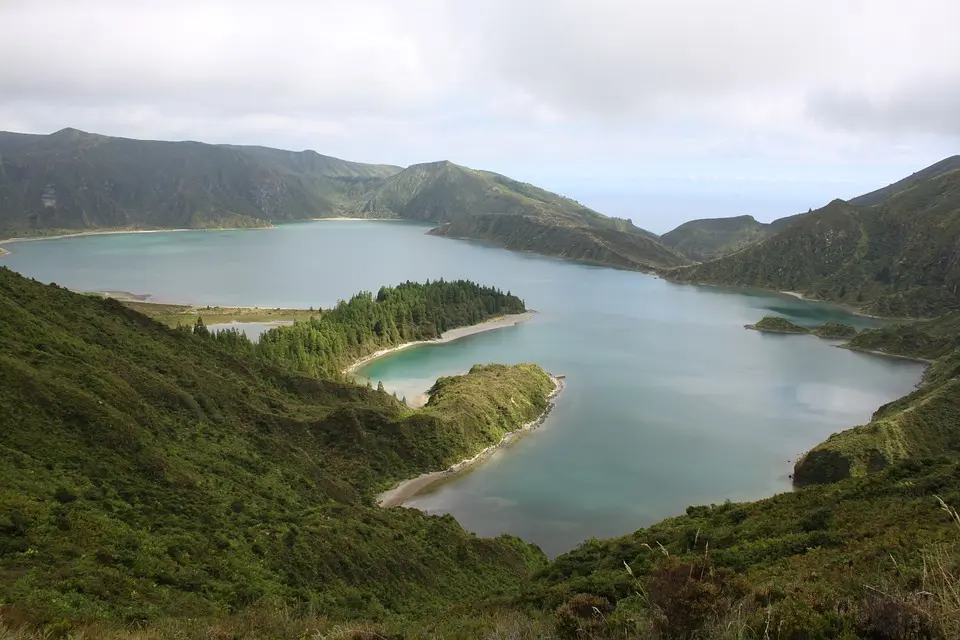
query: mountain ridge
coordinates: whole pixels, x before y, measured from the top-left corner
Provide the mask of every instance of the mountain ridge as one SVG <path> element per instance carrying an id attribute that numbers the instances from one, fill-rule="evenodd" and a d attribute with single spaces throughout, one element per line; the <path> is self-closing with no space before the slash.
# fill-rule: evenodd
<path id="1" fill-rule="evenodd" d="M 953 170 L 914 180 L 908 186 L 875 205 L 858 205 L 838 199 L 819 209 L 804 215 L 780 232 L 731 254 L 693 266 L 681 266 L 668 276 L 682 282 L 747 286 L 800 292 L 811 298 L 848 304 L 873 315 L 899 317 L 930 317 L 960 308 L 960 170 Z"/>
<path id="2" fill-rule="evenodd" d="M 660 244 L 657 236 L 623 219 L 607 217 L 575 201 L 493 172 L 472 169 L 444 160 L 401 167 L 350 162 L 308 150 L 298 152 L 253 145 L 211 144 L 193 141 L 156 141 L 111 137 L 68 128 L 46 135 L 0 132 L 0 235 L 12 236 L 105 229 L 222 228 L 266 226 L 277 222 L 334 217 L 399 218 L 444 223 L 459 222 L 458 236 L 560 257 L 587 256 L 593 262 L 637 269 L 667 268 L 686 262 L 682 256 Z M 490 214 L 535 218 L 536 224 L 521 222 L 511 229 L 461 221 L 469 216 Z M 557 228 L 598 230 L 555 232 L 551 243 L 541 243 L 537 234 Z"/>

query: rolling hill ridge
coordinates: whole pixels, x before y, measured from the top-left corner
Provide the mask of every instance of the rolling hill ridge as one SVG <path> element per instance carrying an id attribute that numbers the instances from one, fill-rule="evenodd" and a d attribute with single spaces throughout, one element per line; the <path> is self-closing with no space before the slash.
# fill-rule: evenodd
<path id="1" fill-rule="evenodd" d="M 393 218 L 457 224 L 456 228 L 438 230 L 436 234 L 476 239 L 509 248 L 633 269 L 650 269 L 677 266 L 687 260 L 659 242 L 657 237 L 626 220 L 607 217 L 572 200 L 492 172 L 475 170 L 445 161 L 401 167 L 350 162 L 308 151 L 295 152 L 263 147 L 132 140 L 65 129 L 47 136 L 0 132 L 0 237 L 101 229 L 256 227 L 279 222 L 334 217 Z M 492 224 L 476 215 L 519 218 L 514 224 Z"/>
<path id="2" fill-rule="evenodd" d="M 902 317 L 930 317 L 960 308 L 960 170 L 952 170 L 929 177 L 916 178 L 905 188 L 875 205 L 865 206 L 837 200 L 820 209 L 800 217 L 784 230 L 734 253 L 709 262 L 677 269 L 670 275 L 678 281 L 748 286 L 799 292 L 813 298 L 850 304 L 874 315 Z"/>

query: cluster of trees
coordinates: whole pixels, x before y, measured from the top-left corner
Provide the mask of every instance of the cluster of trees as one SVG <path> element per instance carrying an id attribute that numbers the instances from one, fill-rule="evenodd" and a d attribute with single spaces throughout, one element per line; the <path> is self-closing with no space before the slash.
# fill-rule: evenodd
<path id="1" fill-rule="evenodd" d="M 263 334 L 256 346 L 238 331 L 220 331 L 214 338 L 237 351 L 255 353 L 267 362 L 286 366 L 313 376 L 336 378 L 353 362 L 378 350 L 399 345 L 406 342 L 439 338 L 447 330 L 472 325 L 497 316 L 526 311 L 524 301 L 511 293 L 465 280 L 449 281 L 439 280 L 422 284 L 409 281 L 394 287 L 381 287 L 376 294 L 364 291 L 309 320 L 286 327 L 278 327 Z M 201 333 L 206 330 L 198 327 L 193 330 Z"/>

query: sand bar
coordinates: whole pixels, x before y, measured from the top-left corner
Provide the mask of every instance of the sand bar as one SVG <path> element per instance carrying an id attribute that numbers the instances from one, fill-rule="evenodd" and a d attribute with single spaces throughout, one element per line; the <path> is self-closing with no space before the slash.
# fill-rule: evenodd
<path id="1" fill-rule="evenodd" d="M 400 482 L 397 486 L 377 496 L 377 502 L 380 507 L 387 508 L 400 507 L 405 502 L 421 492 L 427 487 L 440 480 L 456 474 L 486 459 L 497 450 L 507 445 L 517 438 L 535 429 L 544 423 L 554 405 L 556 396 L 564 389 L 564 378 L 552 375 L 551 379 L 554 384 L 554 389 L 548 397 L 548 403 L 544 412 L 534 420 L 523 425 L 517 429 L 506 433 L 500 442 L 484 449 L 474 456 L 465 459 L 444 470 L 422 474 L 414 478 Z"/>
<path id="2" fill-rule="evenodd" d="M 391 353 L 415 346 L 445 344 L 472 335 L 498 329 L 510 327 L 528 321 L 533 318 L 534 311 L 528 311 L 523 313 L 506 315 L 493 318 L 478 324 L 449 330 L 443 333 L 441 337 L 433 340 L 415 341 L 401 344 L 395 347 L 379 350 L 358 360 L 342 373 L 350 373 L 370 362 Z"/>

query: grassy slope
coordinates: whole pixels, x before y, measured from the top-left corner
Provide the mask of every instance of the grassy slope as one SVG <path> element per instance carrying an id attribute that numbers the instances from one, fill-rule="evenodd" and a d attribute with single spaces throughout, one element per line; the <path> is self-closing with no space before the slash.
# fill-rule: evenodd
<path id="1" fill-rule="evenodd" d="M 691 260 L 706 261 L 734 252 L 760 241 L 770 235 L 769 226 L 758 222 L 751 216 L 694 220 L 684 223 L 660 237 L 663 243 Z"/>
<path id="2" fill-rule="evenodd" d="M 855 305 L 875 314 L 893 316 L 934 316 L 960 307 L 960 171 L 953 171 L 931 179 L 917 181 L 913 186 L 874 207 L 857 207 L 839 200 L 805 216 L 788 228 L 763 242 L 712 262 L 677 269 L 672 275 L 680 281 L 745 285 L 782 290 L 798 291 L 812 297 Z"/>
<path id="3" fill-rule="evenodd" d="M 766 316 L 753 325 L 746 325 L 746 328 L 753 329 L 759 331 L 776 333 L 805 334 L 811 333 L 810 329 L 796 324 L 784 318 L 776 316 Z"/>
<path id="4" fill-rule="evenodd" d="M 960 168 L 960 155 L 955 155 L 933 164 L 907 177 L 882 188 L 854 198 L 850 202 L 856 205 L 870 206 L 878 204 L 891 197 L 914 186 L 919 181 L 931 179 Z"/>
<path id="5" fill-rule="evenodd" d="M 306 151 L 298 153 L 258 147 L 240 147 L 187 142 L 144 141 L 96 135 L 68 129 L 46 136 L 0 133 L 0 234 L 10 235 L 97 228 L 191 228 L 262 225 L 270 221 L 342 215 L 371 186 L 400 169 L 396 167 L 352 163 Z"/>
<path id="6" fill-rule="evenodd" d="M 543 561 L 538 550 L 510 537 L 478 540 L 449 517 L 430 517 L 411 510 L 381 510 L 372 506 L 372 496 L 389 483 L 422 471 L 443 468 L 496 438 L 489 425 L 511 428 L 510 420 L 527 420 L 543 404 L 549 382 L 540 370 L 516 368 L 474 372 L 466 381 L 491 393 L 471 422 L 441 406 L 413 413 L 385 393 L 296 375 L 235 356 L 211 339 L 167 328 L 113 301 L 78 295 L 0 270 L 0 525 L 0 601 L 6 615 L 36 620 L 117 619 L 131 621 L 167 615 L 219 615 L 270 596 L 312 605 L 332 616 L 375 619 L 394 614 L 417 616 L 516 588 L 529 567 Z M 522 409 L 505 414 L 519 394 L 529 399 Z"/>
<path id="7" fill-rule="evenodd" d="M 623 537 L 604 541 L 592 540 L 558 558 L 538 574 L 523 600 L 531 607 L 552 609 L 578 593 L 594 594 L 616 603 L 618 611 L 608 615 L 609 627 L 636 630 L 634 637 L 658 637 L 640 630 L 663 626 L 678 637 L 699 622 L 705 626 L 703 638 L 764 637 L 764 629 L 774 629 L 780 638 L 928 637 L 945 639 L 948 635 L 898 636 L 891 615 L 922 617 L 909 608 L 907 592 L 935 589 L 933 579 L 924 580 L 924 549 L 932 550 L 940 543 L 952 545 L 960 532 L 954 519 L 942 510 L 936 495 L 953 504 L 960 504 L 960 463 L 944 461 L 906 462 L 884 472 L 827 486 L 817 486 L 750 503 L 688 507 L 687 513 Z M 876 610 L 877 597 L 889 593 L 888 618 Z M 868 629 L 877 624 L 894 635 L 868 635 Z M 736 572 L 723 588 L 718 578 L 725 569 Z M 927 573 L 936 567 L 927 557 Z M 956 625 L 955 611 L 950 620 L 939 621 Z"/>
<path id="8" fill-rule="evenodd" d="M 953 313 L 934 320 L 866 330 L 857 335 L 845 346 L 856 349 L 883 352 L 895 355 L 935 360 L 925 375 L 923 384 L 914 392 L 879 408 L 869 423 L 835 434 L 815 447 L 798 461 L 795 468 L 795 483 L 802 484 L 830 482 L 879 470 L 900 459 L 960 452 L 960 313 Z"/>
<path id="9" fill-rule="evenodd" d="M 45 235 L 88 229 L 132 229 L 242 227 L 263 226 L 276 221 L 339 216 L 415 219 L 456 225 L 442 227 L 436 234 L 487 240 L 508 248 L 628 268 L 672 267 L 685 262 L 681 256 L 660 243 L 656 235 L 634 226 L 630 221 L 604 216 L 574 201 L 495 173 L 471 170 L 446 161 L 412 166 L 402 171 L 398 167 L 347 162 L 308 151 L 293 152 L 263 147 L 131 140 L 66 129 L 48 136 L 0 133 L 0 236 Z"/>
<path id="10" fill-rule="evenodd" d="M 647 268 L 673 266 L 683 263 L 683 257 L 659 242 L 655 235 L 636 227 L 628 221 L 604 216 L 574 201 L 494 173 L 474 170 L 447 162 L 439 162 L 413 166 L 390 178 L 359 210 L 361 215 L 402 217 L 428 220 L 443 223 L 431 234 L 482 240 L 510 249 L 528 251 L 625 268 Z"/>

